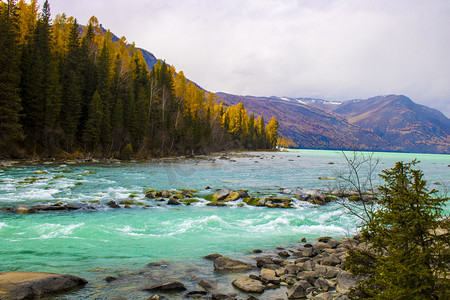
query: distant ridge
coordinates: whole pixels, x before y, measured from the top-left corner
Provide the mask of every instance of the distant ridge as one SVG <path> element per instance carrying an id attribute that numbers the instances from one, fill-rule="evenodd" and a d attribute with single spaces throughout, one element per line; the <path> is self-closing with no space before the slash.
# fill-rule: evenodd
<path id="1" fill-rule="evenodd" d="M 295 142 L 301 148 L 324 149 L 354 149 L 378 151 L 389 151 L 435 153 L 450 154 L 450 120 L 442 113 L 426 106 L 417 104 L 407 97 L 402 95 L 379 96 L 363 100 L 352 100 L 344 102 L 333 102 L 320 99 L 300 98 L 239 96 L 223 93 L 215 94 L 232 105 L 242 102 L 249 111 L 267 118 L 274 116 L 279 120 L 281 133 Z"/>

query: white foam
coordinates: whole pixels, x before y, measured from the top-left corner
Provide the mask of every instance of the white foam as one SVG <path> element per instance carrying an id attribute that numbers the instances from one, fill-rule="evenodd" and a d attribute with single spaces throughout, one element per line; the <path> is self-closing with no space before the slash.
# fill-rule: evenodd
<path id="1" fill-rule="evenodd" d="M 47 239 L 59 237 L 67 237 L 72 234 L 72 233 L 75 229 L 80 227 L 84 225 L 84 223 L 72 224 L 68 225 L 54 224 L 47 223 L 40 225 L 36 226 L 36 228 L 41 235 L 38 239 Z"/>
<path id="2" fill-rule="evenodd" d="M 9 228 L 13 227 L 3 222 L 0 222 L 0 229 L 5 228 L 3 227 L 8 228 Z"/>

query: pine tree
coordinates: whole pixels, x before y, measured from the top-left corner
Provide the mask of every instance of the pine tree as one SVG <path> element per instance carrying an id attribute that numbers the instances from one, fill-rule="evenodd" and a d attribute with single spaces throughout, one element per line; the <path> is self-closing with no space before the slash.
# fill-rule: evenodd
<path id="1" fill-rule="evenodd" d="M 51 76 L 51 62 L 52 58 L 50 46 L 51 42 L 50 6 L 46 0 L 43 5 L 42 11 L 33 34 L 24 46 L 22 54 L 21 68 L 22 72 L 21 83 L 20 85 L 23 110 L 22 118 L 22 122 L 24 126 L 24 133 L 26 134 L 28 142 L 32 148 L 34 153 L 41 151 L 38 148 L 42 146 L 45 123 L 45 107 L 47 98 L 50 94 L 50 83 L 48 80 Z"/>
<path id="2" fill-rule="evenodd" d="M 16 143 L 22 140 L 23 136 L 22 129 L 19 120 L 19 113 L 21 109 L 21 101 L 19 93 L 20 75 L 18 46 L 19 40 L 17 9 L 15 1 L 10 0 L 6 3 L 0 2 L 0 148 L 2 151 L 13 148 L 11 143 Z"/>
<path id="3" fill-rule="evenodd" d="M 82 139 L 87 149 L 93 151 L 97 149 L 100 144 L 100 138 L 101 130 L 103 115 L 103 107 L 101 99 L 99 94 L 96 90 L 89 105 L 88 119 L 84 130 Z"/>
<path id="4" fill-rule="evenodd" d="M 80 114 L 81 114 L 82 100 L 82 85 L 80 68 L 81 60 L 81 54 L 80 41 L 78 33 L 78 28 L 79 26 L 75 18 L 70 27 L 70 32 L 68 42 L 68 51 L 63 63 L 63 83 L 64 81 L 62 96 L 61 121 L 61 125 L 65 133 L 66 145 L 66 149 L 71 152 L 73 147 L 76 144 Z"/>
<path id="5" fill-rule="evenodd" d="M 384 170 L 380 176 L 387 184 L 380 187 L 381 198 L 377 200 L 378 209 L 371 213 L 371 218 L 363 227 L 361 231 L 363 241 L 369 246 L 368 250 L 356 250 L 350 251 L 346 264 L 353 273 L 365 275 L 369 278 L 362 282 L 353 292 L 353 298 L 400 299 L 448 299 L 450 288 L 450 283 L 448 277 L 448 267 L 450 263 L 450 254 L 448 250 L 450 246 L 448 232 L 450 224 L 443 219 L 443 207 L 448 198 L 436 196 L 437 190 L 428 191 L 422 171 L 411 168 L 417 164 L 417 160 L 410 163 L 396 162 L 394 169 Z M 438 228 L 447 230 L 447 234 L 439 235 L 435 233 Z"/>

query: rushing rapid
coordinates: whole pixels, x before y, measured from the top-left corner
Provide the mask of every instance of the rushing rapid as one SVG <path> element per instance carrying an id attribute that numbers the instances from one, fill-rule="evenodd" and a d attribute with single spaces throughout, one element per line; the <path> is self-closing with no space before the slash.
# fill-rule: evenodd
<path id="1" fill-rule="evenodd" d="M 297 187 L 327 190 L 336 184 L 336 180 L 319 180 L 318 177 L 333 178 L 338 172 L 346 170 L 347 164 L 339 152 L 298 150 L 286 152 L 263 152 L 247 153 L 225 157 L 208 157 L 196 159 L 168 159 L 151 162 L 89 163 L 11 164 L 0 169 L 0 207 L 13 207 L 20 204 L 31 205 L 62 202 L 87 205 L 90 209 L 65 212 L 50 212 L 31 214 L 15 214 L 0 210 L 0 271 L 40 271 L 72 274 L 84 277 L 92 282 L 87 290 L 78 295 L 103 288 L 102 278 L 110 274 L 133 272 L 153 261 L 164 260 L 204 266 L 201 256 L 217 252 L 237 258 L 255 248 L 268 249 L 297 242 L 304 237 L 309 241 L 322 236 L 342 237 L 357 233 L 358 219 L 350 214 L 340 205 L 334 202 L 321 206 L 298 200 L 294 200 L 294 209 L 272 209 L 247 205 L 240 200 L 227 207 L 206 207 L 204 197 L 219 188 L 244 189 L 252 196 L 278 195 L 283 189 L 293 189 Z M 431 188 L 442 189 L 450 184 L 449 155 L 378 153 L 381 160 L 376 172 L 393 166 L 397 160 L 410 161 L 415 158 L 422 161 L 420 165 Z M 161 204 L 145 197 L 145 192 L 150 189 L 161 190 L 193 189 L 199 201 L 190 205 L 170 206 Z M 104 204 L 111 200 L 118 202 L 129 199 L 140 203 L 128 209 L 112 209 Z"/>

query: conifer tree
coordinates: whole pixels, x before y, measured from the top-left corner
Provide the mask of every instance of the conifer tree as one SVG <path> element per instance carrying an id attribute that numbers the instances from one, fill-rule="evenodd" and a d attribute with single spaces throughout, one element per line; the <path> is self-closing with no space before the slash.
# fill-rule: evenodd
<path id="1" fill-rule="evenodd" d="M 450 225 L 443 217 L 443 207 L 448 198 L 438 197 L 436 190 L 427 190 L 422 170 L 412 169 L 418 162 L 414 161 L 410 163 L 397 162 L 391 170 L 384 170 L 380 177 L 387 183 L 379 188 L 381 196 L 376 202 L 378 210 L 371 212 L 371 218 L 363 226 L 361 231 L 362 239 L 368 246 L 368 250 L 350 250 L 346 264 L 352 272 L 363 275 L 368 277 L 353 292 L 353 298 L 400 299 L 448 299 L 450 288 L 448 269 L 450 262 L 450 254 L 448 250 L 450 246 L 448 232 Z M 446 230 L 447 234 L 437 235 L 438 228 Z"/>
<path id="2" fill-rule="evenodd" d="M 17 7 L 15 1 L 10 0 L 6 3 L 0 2 L 0 149 L 4 151 L 11 148 L 11 143 L 15 143 L 21 141 L 23 136 L 19 115 L 21 108 L 21 101 L 19 92 L 20 76 L 18 44 L 20 35 L 18 25 Z"/>
<path id="3" fill-rule="evenodd" d="M 20 84 L 23 110 L 23 117 L 22 122 L 24 126 L 24 133 L 26 134 L 28 141 L 34 152 L 39 151 L 38 147 L 42 146 L 44 127 L 45 129 L 45 105 L 50 92 L 50 84 L 48 80 L 51 76 L 51 62 L 52 58 L 50 46 L 51 42 L 50 6 L 46 0 L 43 5 L 41 14 L 38 20 L 33 34 L 24 46 L 21 64 L 22 75 Z"/>
<path id="4" fill-rule="evenodd" d="M 91 151 L 95 151 L 100 144 L 100 138 L 101 130 L 103 115 L 103 107 L 101 99 L 99 94 L 96 90 L 89 105 L 88 119 L 84 130 L 82 139 L 84 143 L 86 148 Z"/>

